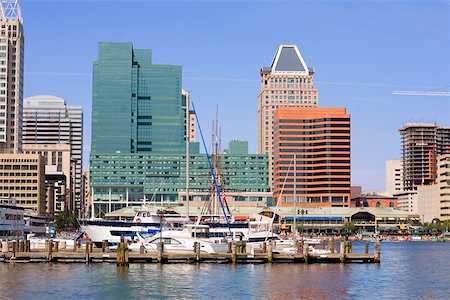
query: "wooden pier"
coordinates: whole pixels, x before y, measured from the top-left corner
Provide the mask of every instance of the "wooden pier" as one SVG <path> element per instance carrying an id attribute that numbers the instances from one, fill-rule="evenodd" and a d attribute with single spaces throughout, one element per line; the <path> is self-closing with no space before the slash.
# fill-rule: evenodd
<path id="1" fill-rule="evenodd" d="M 243 263 L 301 263 L 305 264 L 320 263 L 380 263 L 380 243 L 375 243 L 374 249 L 374 253 L 368 253 L 368 244 L 366 242 L 365 253 L 352 253 L 352 249 L 351 242 L 341 242 L 340 248 L 341 252 L 335 252 L 332 246 L 332 253 L 320 254 L 309 253 L 305 250 L 295 254 L 287 253 L 277 253 L 273 252 L 273 243 L 268 243 L 263 247 L 252 253 L 245 253 L 245 248 L 237 242 L 229 245 L 230 253 L 201 253 L 199 245 L 195 246 L 193 253 L 168 253 L 164 251 L 164 244 L 158 245 L 157 252 L 145 253 L 142 245 L 140 251 L 129 251 L 126 243 L 120 243 L 117 251 L 110 251 L 106 246 L 100 249 L 94 248 L 92 243 L 88 243 L 84 246 L 79 245 L 75 245 L 73 249 L 58 249 L 58 244 L 50 242 L 46 243 L 46 249 L 38 250 L 32 250 L 24 248 L 19 250 L 15 243 L 8 247 L 8 251 L 2 247 L 2 253 L 0 253 L 0 261 L 12 263 L 45 262 L 76 263 L 115 263 L 119 266 L 125 266 L 131 263 L 230 263 L 236 264 Z"/>

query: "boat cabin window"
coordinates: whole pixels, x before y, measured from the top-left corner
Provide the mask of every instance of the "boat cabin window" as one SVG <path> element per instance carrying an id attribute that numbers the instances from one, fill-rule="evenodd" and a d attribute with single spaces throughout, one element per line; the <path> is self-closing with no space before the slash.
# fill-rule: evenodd
<path id="1" fill-rule="evenodd" d="M 192 232 L 192 237 L 203 238 L 210 238 L 212 237 L 221 238 L 225 237 L 225 234 L 222 232 Z"/>
<path id="2" fill-rule="evenodd" d="M 112 230 L 111 232 L 110 230 L 110 234 L 113 236 L 134 236 L 135 234 L 135 232 L 131 231 L 116 231 Z"/>
<path id="3" fill-rule="evenodd" d="M 166 245 L 179 245 L 182 243 L 177 240 L 170 238 L 163 238 L 162 237 L 162 242 Z M 161 240 L 160 238 L 158 238 L 156 239 L 151 242 L 152 244 L 156 244 L 160 242 Z"/>
<path id="4" fill-rule="evenodd" d="M 268 231 L 269 229 L 269 224 L 267 223 L 257 223 L 253 224 L 250 224 L 250 228 L 249 231 L 252 232 L 259 232 Z"/>

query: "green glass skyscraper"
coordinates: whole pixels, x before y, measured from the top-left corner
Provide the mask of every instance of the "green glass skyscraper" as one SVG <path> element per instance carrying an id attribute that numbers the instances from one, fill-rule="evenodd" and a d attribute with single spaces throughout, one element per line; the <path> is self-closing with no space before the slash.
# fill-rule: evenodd
<path id="1" fill-rule="evenodd" d="M 91 154 L 132 153 L 166 153 L 175 154 L 184 152 L 184 116 L 182 108 L 182 77 L 181 66 L 152 64 L 152 54 L 150 50 L 133 49 L 132 43 L 99 43 L 98 52 L 98 59 L 93 66 L 93 98 L 92 121 L 92 139 Z"/>
<path id="2" fill-rule="evenodd" d="M 145 203 L 174 204 L 180 201 L 182 192 L 186 192 L 186 140 L 189 133 L 186 128 L 186 110 L 187 97 L 182 97 L 182 74 L 180 66 L 152 64 L 151 50 L 137 50 L 129 43 L 99 43 L 98 59 L 93 65 L 92 145 L 91 144 L 90 167 L 91 216 L 97 217 L 126 206 L 138 206 Z M 230 153 L 222 158 L 222 173 L 227 192 L 268 193 L 268 168 L 267 155 L 249 155 L 247 143 L 235 142 L 230 147 Z M 211 175 L 206 155 L 199 152 L 199 144 L 194 142 L 189 145 L 189 186 L 194 199 L 202 196 L 198 193 L 211 191 Z"/>

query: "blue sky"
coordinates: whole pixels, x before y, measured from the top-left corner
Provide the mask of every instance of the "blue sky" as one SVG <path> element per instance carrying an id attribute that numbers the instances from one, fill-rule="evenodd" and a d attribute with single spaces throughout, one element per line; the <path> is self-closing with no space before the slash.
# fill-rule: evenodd
<path id="1" fill-rule="evenodd" d="M 400 142 L 397 129 L 407 122 L 435 122 L 443 126 L 450 126 L 450 97 L 400 96 L 392 95 L 393 90 L 425 90 L 450 91 L 450 2 L 430 1 L 179 1 L 35 0 L 21 0 L 25 31 L 25 97 L 40 94 L 50 94 L 65 98 L 69 105 L 82 105 L 84 109 L 85 167 L 88 162 L 90 140 L 92 63 L 97 57 L 97 43 L 101 41 L 121 41 L 132 42 L 136 48 L 152 48 L 154 63 L 183 65 L 183 87 L 191 92 L 205 135 L 209 136 L 216 105 L 218 104 L 224 145 L 233 139 L 249 140 L 251 152 L 256 152 L 257 134 L 257 96 L 260 89 L 259 70 L 261 66 L 269 66 L 279 43 L 297 43 L 308 67 L 315 67 L 315 85 L 319 90 L 319 107 L 346 107 L 351 116 L 352 128 L 352 185 L 362 185 L 364 189 L 385 189 L 385 160 L 400 157 Z"/>

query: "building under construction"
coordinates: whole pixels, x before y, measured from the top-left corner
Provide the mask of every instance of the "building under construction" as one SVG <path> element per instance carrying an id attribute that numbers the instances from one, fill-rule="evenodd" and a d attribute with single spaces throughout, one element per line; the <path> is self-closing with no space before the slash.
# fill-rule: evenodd
<path id="1" fill-rule="evenodd" d="M 410 123 L 399 129 L 402 145 L 403 173 L 403 181 L 405 190 L 412 189 L 419 185 L 428 185 L 436 183 L 437 173 L 437 156 L 448 153 L 450 153 L 450 127 L 440 127 L 436 124 L 425 123 Z"/>

